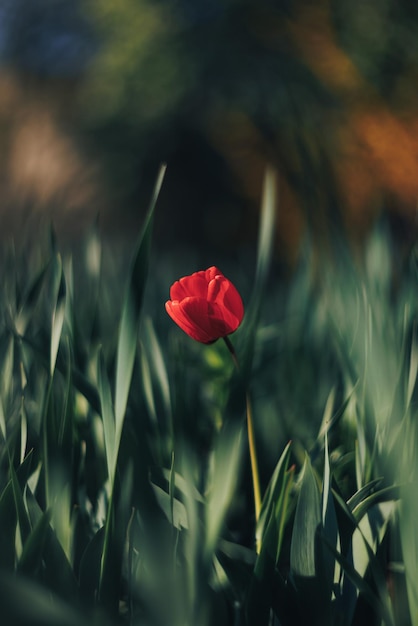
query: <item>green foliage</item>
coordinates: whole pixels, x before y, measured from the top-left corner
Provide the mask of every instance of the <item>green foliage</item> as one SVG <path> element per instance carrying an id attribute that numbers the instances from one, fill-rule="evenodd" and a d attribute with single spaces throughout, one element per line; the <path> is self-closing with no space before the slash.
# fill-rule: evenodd
<path id="1" fill-rule="evenodd" d="M 194 343 L 164 316 L 163 303 L 170 284 L 146 279 L 155 270 L 150 252 L 153 212 L 162 180 L 163 170 L 129 269 L 112 277 L 105 272 L 97 233 L 87 240 L 86 249 L 93 264 L 77 270 L 50 245 L 46 250 L 32 250 L 31 264 L 11 251 L 4 259 L 0 295 L 0 614 L 5 624 L 35 626 L 42 624 L 219 625 L 295 626 L 301 623 L 341 626 L 368 624 L 415 625 L 418 605 L 415 582 L 418 575 L 416 409 L 417 341 L 415 328 L 417 315 L 416 270 L 413 257 L 401 282 L 392 282 L 388 235 L 379 230 L 370 240 L 362 270 L 348 258 L 313 275 L 309 255 L 287 289 L 277 286 L 270 271 L 274 189 L 272 174 L 267 179 L 255 281 L 237 272 L 234 281 L 248 304 L 248 318 L 232 340 L 244 372 L 237 373 L 223 342 L 207 346 Z M 251 397 L 263 499 L 258 523 L 254 519 L 245 422 L 245 396 Z M 160 302 L 161 313 L 148 307 L 154 301 Z"/>

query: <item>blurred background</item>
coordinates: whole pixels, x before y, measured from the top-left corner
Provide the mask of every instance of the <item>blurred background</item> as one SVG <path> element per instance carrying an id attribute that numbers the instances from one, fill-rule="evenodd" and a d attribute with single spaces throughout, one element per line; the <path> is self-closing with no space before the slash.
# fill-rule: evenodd
<path id="1" fill-rule="evenodd" d="M 267 163 L 272 163 L 279 173 L 279 205 L 277 229 L 277 257 L 285 272 L 295 265 L 303 231 L 308 227 L 319 250 L 335 250 L 342 232 L 358 250 L 378 219 L 384 218 L 401 252 L 416 239 L 418 184 L 418 5 L 404 0 L 121 0 L 0 0 L 0 237 L 25 238 L 52 220 L 59 237 L 72 245 L 98 219 L 104 238 L 125 241 L 136 236 L 145 214 L 160 162 L 169 164 L 157 215 L 156 250 L 184 252 L 193 249 L 206 261 L 205 251 L 244 256 L 256 240 L 262 180 Z"/>

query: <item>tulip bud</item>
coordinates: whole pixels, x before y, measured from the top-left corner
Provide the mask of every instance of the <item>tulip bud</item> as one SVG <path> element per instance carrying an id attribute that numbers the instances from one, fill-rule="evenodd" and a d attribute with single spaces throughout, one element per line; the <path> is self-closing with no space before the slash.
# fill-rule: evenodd
<path id="1" fill-rule="evenodd" d="M 195 340 L 207 344 L 211 343 L 232 333 L 238 328 L 242 321 L 244 314 L 244 309 L 241 297 L 233 284 L 213 265 L 206 270 L 197 272 L 179 279 L 170 287 L 170 298 L 165 305 L 167 312 L 180 328 Z"/>

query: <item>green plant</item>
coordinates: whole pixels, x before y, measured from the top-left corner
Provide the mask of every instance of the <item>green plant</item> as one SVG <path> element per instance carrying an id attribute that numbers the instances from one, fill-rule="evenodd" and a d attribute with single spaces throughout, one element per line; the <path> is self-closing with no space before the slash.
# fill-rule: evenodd
<path id="1" fill-rule="evenodd" d="M 163 307 L 172 275 L 146 282 L 153 269 L 150 255 L 153 213 L 163 175 L 163 170 L 129 270 L 106 274 L 96 233 L 86 243 L 90 263 L 76 273 L 71 259 L 60 257 L 53 238 L 45 248 L 4 254 L 0 292 L 0 611 L 3 624 L 16 625 L 128 624 L 135 626 L 176 624 L 295 625 L 417 624 L 417 529 L 416 378 L 418 363 L 415 326 L 417 315 L 415 258 L 394 293 L 388 235 L 377 231 L 369 243 L 364 269 L 357 269 L 349 256 L 313 275 L 309 254 L 288 287 L 275 284 L 272 270 L 274 175 L 267 176 L 254 281 L 236 271 L 246 306 L 245 320 L 233 338 L 241 369 L 235 370 L 225 343 L 197 344 L 181 333 L 166 316 Z M 245 397 L 251 398 L 262 498 L 259 520 L 254 517 L 248 456 L 244 453 Z M 159 301 L 161 316 L 149 305 Z M 119 289 L 123 272 L 125 292 Z"/>

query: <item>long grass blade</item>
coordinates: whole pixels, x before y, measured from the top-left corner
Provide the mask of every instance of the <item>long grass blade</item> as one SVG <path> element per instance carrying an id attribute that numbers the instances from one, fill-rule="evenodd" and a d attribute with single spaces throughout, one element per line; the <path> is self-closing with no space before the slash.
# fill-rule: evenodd
<path id="1" fill-rule="evenodd" d="M 150 206 L 139 241 L 130 273 L 129 282 L 125 296 L 119 333 L 116 362 L 115 409 L 115 428 L 117 447 L 120 438 L 128 397 L 137 346 L 140 317 L 147 276 L 150 250 L 154 211 L 165 174 L 165 166 L 162 166 L 158 176 Z"/>
<path id="2" fill-rule="evenodd" d="M 52 291 L 51 298 L 54 303 L 54 307 L 52 315 L 51 328 L 50 363 L 50 376 L 52 377 L 54 372 L 65 315 L 66 297 L 66 287 L 61 258 L 58 254 L 53 264 L 52 287 Z"/>

